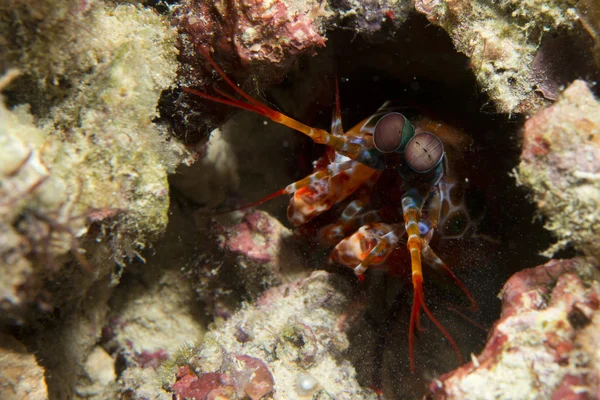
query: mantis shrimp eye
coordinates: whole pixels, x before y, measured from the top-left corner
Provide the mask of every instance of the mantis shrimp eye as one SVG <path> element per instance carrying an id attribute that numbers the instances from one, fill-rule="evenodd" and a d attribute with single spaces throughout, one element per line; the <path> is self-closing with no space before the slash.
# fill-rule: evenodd
<path id="1" fill-rule="evenodd" d="M 402 142 L 403 131 L 405 126 L 408 122 L 402 114 L 398 113 L 388 113 L 378 121 L 375 127 L 373 137 L 374 144 L 377 149 L 383 153 L 388 153 L 396 151 L 400 146 Z"/>
<path id="2" fill-rule="evenodd" d="M 444 154 L 444 148 L 440 139 L 432 133 L 428 132 L 421 132 L 413 137 L 408 143 L 405 150 L 405 159 L 409 166 L 415 171 L 421 173 L 427 172 L 436 167 L 441 160 Z"/>

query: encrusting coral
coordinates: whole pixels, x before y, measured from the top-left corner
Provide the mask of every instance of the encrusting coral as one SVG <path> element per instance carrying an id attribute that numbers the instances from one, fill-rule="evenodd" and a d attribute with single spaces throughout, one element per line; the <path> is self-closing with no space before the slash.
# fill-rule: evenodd
<path id="1" fill-rule="evenodd" d="M 281 0 L 269 1 L 240 1 L 232 2 L 224 1 L 208 2 L 193 0 L 185 0 L 174 8 L 174 22 L 181 31 L 180 41 L 182 50 L 183 67 L 181 73 L 187 84 L 197 84 L 198 78 L 202 76 L 201 69 L 194 66 L 198 61 L 198 48 L 215 52 L 226 61 L 226 66 L 239 61 L 242 65 L 249 67 L 264 80 L 275 81 L 280 80 L 299 56 L 308 53 L 314 53 L 315 48 L 325 46 L 324 21 L 332 16 L 331 11 L 327 11 L 326 2 Z"/>

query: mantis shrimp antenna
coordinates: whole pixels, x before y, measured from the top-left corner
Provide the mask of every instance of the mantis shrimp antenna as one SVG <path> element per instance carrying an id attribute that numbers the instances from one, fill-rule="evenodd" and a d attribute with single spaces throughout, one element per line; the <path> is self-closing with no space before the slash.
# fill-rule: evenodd
<path id="1" fill-rule="evenodd" d="M 223 97 L 214 96 L 185 86 L 183 90 L 187 92 L 212 101 L 253 112 L 263 116 L 275 122 L 293 129 L 306 135 L 312 139 L 315 143 L 324 144 L 330 147 L 339 153 L 373 168 L 382 169 L 383 165 L 381 157 L 376 153 L 357 144 L 346 142 L 343 138 L 333 135 L 322 129 L 317 128 L 313 128 L 283 114 L 263 104 L 246 93 L 233 82 L 216 63 L 204 49 L 198 46 L 198 51 L 206 58 L 214 69 L 236 93 L 247 101 L 239 100 L 221 91 L 216 92 Z"/>

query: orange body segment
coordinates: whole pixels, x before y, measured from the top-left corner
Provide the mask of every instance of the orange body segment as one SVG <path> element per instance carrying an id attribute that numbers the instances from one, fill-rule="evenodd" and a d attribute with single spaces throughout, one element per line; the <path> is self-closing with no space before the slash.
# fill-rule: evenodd
<path id="1" fill-rule="evenodd" d="M 290 223 L 294 226 L 299 226 L 328 210 L 334 205 L 344 200 L 379 172 L 357 162 L 353 162 L 352 168 L 340 172 L 333 176 L 326 176 L 316 182 L 296 191 L 290 200 L 287 213 Z"/>

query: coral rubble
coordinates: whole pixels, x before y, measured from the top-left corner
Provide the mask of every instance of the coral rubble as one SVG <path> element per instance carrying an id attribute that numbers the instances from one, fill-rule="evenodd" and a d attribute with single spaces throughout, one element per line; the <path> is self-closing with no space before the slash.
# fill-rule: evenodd
<path id="1" fill-rule="evenodd" d="M 247 397 L 257 400 L 268 394 L 274 399 L 288 399 L 297 398 L 376 399 L 375 394 L 369 390 L 363 389 L 357 384 L 354 368 L 342 355 L 349 345 L 344 330 L 344 315 L 349 312 L 348 289 L 341 278 L 317 270 L 309 277 L 295 282 L 270 289 L 261 296 L 254 305 L 249 304 L 226 320 L 218 323 L 197 346 L 183 348 L 163 372 L 172 392 L 183 397 L 197 399 L 214 398 L 218 395 L 234 399 Z"/>

